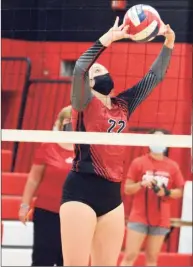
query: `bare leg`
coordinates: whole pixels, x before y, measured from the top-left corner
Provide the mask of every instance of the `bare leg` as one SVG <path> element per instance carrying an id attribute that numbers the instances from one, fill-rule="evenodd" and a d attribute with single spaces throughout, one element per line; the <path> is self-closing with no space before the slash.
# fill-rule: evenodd
<path id="1" fill-rule="evenodd" d="M 118 258 L 121 248 L 124 236 L 124 211 L 123 204 L 122 204 L 116 208 L 108 213 L 98 218 L 98 221 L 95 233 L 93 240 L 91 257 L 92 261 L 92 266 L 117 266 L 117 262 Z"/>
<path id="2" fill-rule="evenodd" d="M 94 234 L 97 221 L 96 215 L 92 208 L 87 205 L 80 202 L 73 201 L 69 202 L 63 204 L 60 209 L 61 232 L 62 246 L 63 256 L 64 262 L 64 266 L 87 266 L 89 261 L 89 257 L 92 243 L 93 236 Z"/>
<path id="3" fill-rule="evenodd" d="M 134 263 L 137 258 L 140 251 L 142 245 L 146 237 L 146 234 L 129 229 L 127 231 L 126 247 L 125 251 L 125 255 L 121 264 L 121 266 L 133 266 Z"/>
<path id="4" fill-rule="evenodd" d="M 157 266 L 157 262 L 158 256 L 161 250 L 162 245 L 164 241 L 165 236 L 163 235 L 149 235 L 147 239 L 146 250 L 146 266 Z"/>

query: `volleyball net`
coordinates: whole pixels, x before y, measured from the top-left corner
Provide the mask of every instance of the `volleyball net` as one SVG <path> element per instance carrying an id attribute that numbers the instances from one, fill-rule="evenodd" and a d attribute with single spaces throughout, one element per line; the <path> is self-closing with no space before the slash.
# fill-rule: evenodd
<path id="1" fill-rule="evenodd" d="M 40 142 L 63 143 L 84 144 L 107 145 L 135 146 L 140 146 L 147 147 L 151 145 L 155 145 L 168 147 L 185 148 L 192 148 L 192 135 L 162 135 L 146 134 L 122 133 L 112 133 L 90 132 L 64 132 L 58 131 L 22 130 L 18 130 L 2 129 L 2 141 L 23 142 Z"/>
<path id="2" fill-rule="evenodd" d="M 142 128 L 138 127 L 134 128 L 131 127 L 129 133 L 115 133 L 93 132 L 75 132 L 61 131 L 39 130 L 28 130 L 6 129 L 2 129 L 2 135 L 3 147 L 7 147 L 8 149 L 13 151 L 12 171 L 20 171 L 29 172 L 35 150 L 39 145 L 39 143 L 65 143 L 93 145 L 118 146 L 126 146 L 125 162 L 128 167 L 131 162 L 135 157 L 140 156 L 148 151 L 148 146 L 163 146 L 169 148 L 169 156 L 178 162 L 183 171 L 189 175 L 191 173 L 192 141 L 192 135 L 178 135 L 174 134 L 168 135 L 163 135 L 149 134 L 150 128 Z M 186 179 L 190 179 L 187 176 Z"/>
<path id="3" fill-rule="evenodd" d="M 187 177 L 185 178 L 190 180 L 191 167 L 192 135 L 178 135 L 174 134 L 168 135 L 161 135 L 151 134 L 147 133 L 153 128 L 130 127 L 129 133 L 115 133 L 93 132 L 77 132 L 61 131 L 39 130 L 28 130 L 6 129 L 2 129 L 2 145 L 10 150 L 13 149 L 12 171 L 21 172 L 19 171 L 29 172 L 35 150 L 41 143 L 65 143 L 93 145 L 118 146 L 126 146 L 125 162 L 128 167 L 131 162 L 134 158 L 142 155 L 147 152 L 149 146 L 163 146 L 169 148 L 169 156 L 178 162 L 178 163 Z"/>

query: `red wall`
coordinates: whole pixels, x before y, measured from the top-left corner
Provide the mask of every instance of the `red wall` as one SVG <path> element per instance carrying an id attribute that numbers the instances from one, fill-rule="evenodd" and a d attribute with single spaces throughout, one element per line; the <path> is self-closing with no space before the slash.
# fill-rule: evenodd
<path id="1" fill-rule="evenodd" d="M 24 60 L 18 59 L 16 60 L 6 61 L 2 60 L 1 64 L 2 70 L 2 84 L 1 82 L 2 90 L 2 95 L 1 93 L 2 101 L 2 128 L 9 129 L 17 128 L 19 116 L 19 111 L 21 106 L 22 94 L 26 78 L 25 78 L 28 66 L 26 61 Z M 5 142 L 7 143 L 3 143 L 3 147 L 6 148 L 12 148 L 12 144 L 9 142 Z"/>
<path id="2" fill-rule="evenodd" d="M 192 70 L 192 45 L 178 43 L 175 46 L 170 66 L 165 79 L 136 111 L 132 116 L 130 120 L 130 126 L 157 127 L 165 128 L 176 134 L 190 134 L 191 130 Z M 32 62 L 32 74 L 31 78 L 59 78 L 60 62 L 63 59 L 76 60 L 82 52 L 83 52 L 92 44 L 88 43 L 73 43 L 31 42 L 10 40 L 4 39 L 2 42 L 2 56 L 20 56 L 29 57 Z M 115 43 L 109 48 L 104 53 L 98 61 L 105 65 L 114 77 L 115 85 L 115 93 L 132 86 L 147 72 L 151 64 L 156 57 L 160 50 L 162 44 L 150 43 L 146 44 L 126 43 Z M 47 105 L 52 103 L 54 107 L 56 104 L 58 108 L 69 101 L 69 99 L 63 102 L 61 100 L 66 91 L 59 90 L 58 97 L 53 99 L 47 91 L 47 84 L 37 90 L 30 88 L 30 98 L 35 94 L 35 98 L 41 102 L 41 108 L 39 108 L 39 114 L 46 111 L 46 115 L 53 124 L 53 119 L 56 113 L 53 114 L 53 109 Z M 185 178 L 190 180 L 190 151 L 187 149 L 177 149 L 171 149 L 170 156 L 179 163 Z M 45 116 L 38 119 L 38 123 L 36 122 L 37 118 L 30 110 L 31 106 L 35 107 L 32 101 L 26 112 L 24 122 L 24 128 L 30 128 L 33 124 L 33 129 L 45 129 Z M 20 147 L 16 169 L 18 171 L 28 171 L 31 159 L 26 159 L 26 164 L 24 164 L 25 151 L 28 145 L 20 145 Z M 130 155 L 130 160 L 142 152 L 140 148 L 136 149 L 131 148 L 129 151 Z M 177 247 L 177 234 L 174 234 L 170 248 L 173 252 Z M 180 216 L 180 204 L 173 207 L 173 216 Z M 16 108 L 14 112 L 18 112 Z M 26 122 L 30 120 L 30 124 Z"/>
<path id="3" fill-rule="evenodd" d="M 170 66 L 165 79 L 154 91 L 148 98 L 136 111 L 132 116 L 130 120 L 130 126 L 146 126 L 163 127 L 171 131 L 175 134 L 190 134 L 191 116 L 192 82 L 192 45 L 186 44 L 176 44 L 173 54 Z M 2 42 L 2 56 L 20 56 L 29 57 L 32 62 L 32 73 L 31 78 L 59 78 L 60 60 L 65 59 L 76 60 L 82 52 L 84 52 L 90 45 L 90 43 L 50 43 L 18 41 L 4 39 Z M 147 44 L 125 43 L 115 43 L 109 48 L 104 53 L 98 61 L 105 65 L 113 75 L 115 82 L 115 93 L 132 86 L 144 75 L 160 50 L 162 44 L 151 43 Z M 180 162 L 186 158 L 187 164 L 191 163 L 187 151 L 180 149 L 172 149 L 172 157 Z M 186 177 L 189 173 L 186 165 L 183 171 Z M 48 104 L 44 101 L 43 105 Z"/>

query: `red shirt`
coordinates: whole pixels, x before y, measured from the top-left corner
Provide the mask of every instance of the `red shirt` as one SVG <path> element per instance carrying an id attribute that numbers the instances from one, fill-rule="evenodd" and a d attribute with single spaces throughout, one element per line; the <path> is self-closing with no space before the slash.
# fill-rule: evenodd
<path id="1" fill-rule="evenodd" d="M 43 209 L 58 213 L 59 211 L 61 200 L 62 188 L 67 175 L 71 169 L 73 156 L 73 152 L 63 148 L 57 144 L 51 143 L 43 143 L 36 151 L 34 160 L 33 164 L 38 165 L 45 165 L 45 169 L 42 180 L 38 189 L 37 194 L 37 199 L 35 203 L 35 206 Z"/>
<path id="2" fill-rule="evenodd" d="M 112 108 L 110 109 L 103 105 L 103 103 L 94 96 L 91 101 L 83 111 L 79 112 L 74 109 L 72 111 L 72 120 L 73 130 L 77 131 L 94 132 L 128 132 L 128 127 L 127 123 L 128 117 L 128 112 L 127 103 L 123 100 L 119 98 L 112 98 Z M 73 162 L 73 170 L 78 172 L 82 172 L 95 173 L 107 179 L 111 180 L 115 182 L 120 182 L 123 177 L 123 169 L 125 157 L 126 146 L 102 145 L 81 145 L 75 144 L 75 158 Z"/>
<path id="3" fill-rule="evenodd" d="M 153 179 L 157 180 L 158 185 L 160 186 L 164 183 L 168 189 L 182 188 L 184 184 L 184 180 L 182 176 L 181 172 L 177 163 L 167 157 L 162 160 L 155 160 L 148 154 L 145 155 L 137 158 L 132 162 L 127 175 L 127 178 L 132 180 L 138 182 L 144 179 L 151 179 L 153 174 Z M 141 188 L 134 196 L 133 199 L 131 211 L 129 218 L 129 221 L 134 222 L 139 222 L 153 226 L 168 227 L 170 226 L 170 206 L 171 202 L 169 197 L 158 197 L 152 189 Z"/>

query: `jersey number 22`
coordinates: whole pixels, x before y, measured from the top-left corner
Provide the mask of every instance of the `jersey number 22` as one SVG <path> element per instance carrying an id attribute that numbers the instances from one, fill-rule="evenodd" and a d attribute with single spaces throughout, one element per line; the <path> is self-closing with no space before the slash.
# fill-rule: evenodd
<path id="1" fill-rule="evenodd" d="M 126 125 L 125 121 L 121 120 L 115 121 L 117 120 L 109 119 L 108 121 L 111 125 L 108 129 L 107 131 L 108 133 L 112 133 L 115 127 L 116 128 L 118 124 L 119 126 L 119 130 L 118 128 L 117 133 L 119 133 L 123 131 L 123 130 L 126 126 Z"/>

